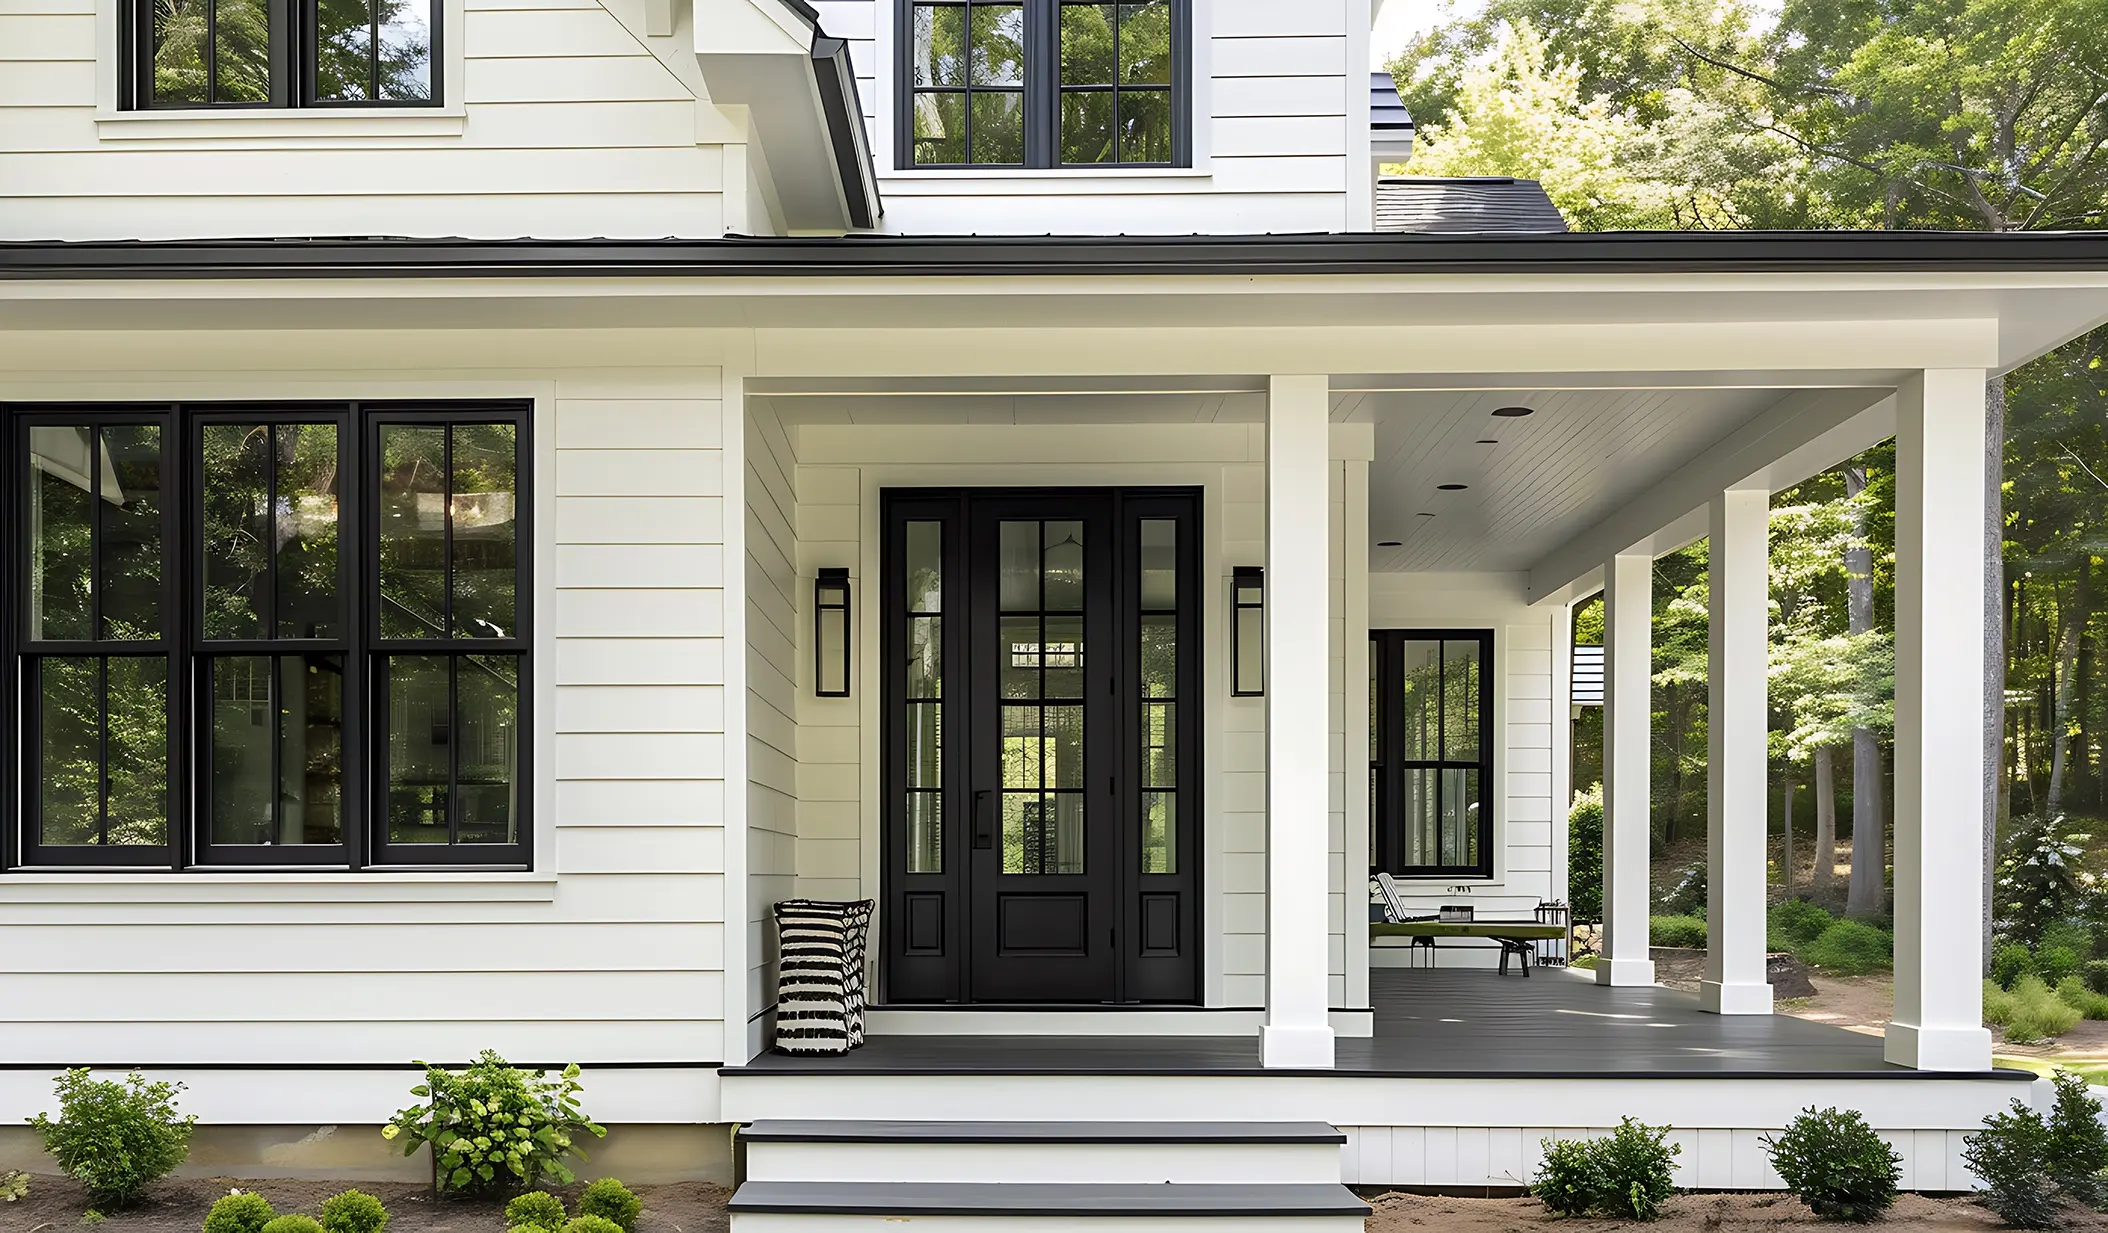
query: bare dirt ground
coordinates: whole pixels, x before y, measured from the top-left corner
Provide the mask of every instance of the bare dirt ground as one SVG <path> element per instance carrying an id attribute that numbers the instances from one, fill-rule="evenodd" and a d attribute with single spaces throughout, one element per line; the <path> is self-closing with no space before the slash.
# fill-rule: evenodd
<path id="1" fill-rule="evenodd" d="M 1576 1233 L 1644 1228 L 1659 1233 L 1714 1233 L 1721 1230 L 1836 1229 L 1842 1226 L 1819 1220 L 1792 1196 L 1777 1194 L 1693 1194 L 1670 1199 L 1660 1220 L 1644 1227 L 1629 1222 L 1561 1219 L 1550 1215 L 1538 1201 L 1529 1198 L 1477 1199 L 1386 1193 L 1370 1198 L 1375 1211 L 1366 1224 L 1367 1233 L 1398 1233 L 1423 1229 L 1445 1233 L 1515 1233 L 1539 1229 Z M 1969 1199 L 1903 1195 L 1882 1224 L 1914 1233 L 1955 1233 L 2003 1228 L 1995 1216 Z M 2072 1208 L 2058 1227 L 2069 1230 L 2108 1230 L 2108 1216 Z"/>
<path id="2" fill-rule="evenodd" d="M 324 1199 L 347 1188 L 358 1188 L 381 1198 L 390 1215 L 387 1233 L 504 1233 L 503 1203 L 435 1199 L 427 1186 L 398 1183 L 351 1183 L 305 1180 L 176 1179 L 155 1184 L 144 1203 L 133 1209 L 109 1213 L 93 1233 L 196 1233 L 212 1203 L 235 1187 L 264 1195 L 279 1213 L 315 1215 Z M 636 1233 L 725 1233 L 727 1191 L 699 1182 L 633 1187 L 644 1204 Z M 35 1175 L 27 1198 L 0 1206 L 0 1233 L 92 1233 L 81 1218 L 88 1205 L 84 1189 L 65 1176 Z M 556 1191 L 572 1204 L 578 1188 Z"/>

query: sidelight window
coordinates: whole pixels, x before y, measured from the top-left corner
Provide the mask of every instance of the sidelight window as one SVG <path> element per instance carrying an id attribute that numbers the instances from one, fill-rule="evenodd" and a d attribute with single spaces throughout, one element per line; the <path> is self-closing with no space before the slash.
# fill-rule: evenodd
<path id="1" fill-rule="evenodd" d="M 1372 723 L 1371 727 L 1372 867 L 1393 874 L 1484 877 L 1493 873 L 1492 634 L 1488 631 L 1392 631 L 1374 631 L 1371 642 Z"/>

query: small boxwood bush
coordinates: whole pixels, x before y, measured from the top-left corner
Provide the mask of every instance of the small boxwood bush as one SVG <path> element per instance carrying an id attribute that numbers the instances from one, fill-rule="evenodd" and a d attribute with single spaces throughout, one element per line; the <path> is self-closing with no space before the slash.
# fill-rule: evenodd
<path id="1" fill-rule="evenodd" d="M 1804 961 L 1837 975 L 1861 975 L 1890 970 L 1893 965 L 1893 938 L 1888 932 L 1860 921 L 1840 919 L 1800 951 L 1800 956 Z"/>
<path id="2" fill-rule="evenodd" d="M 367 1193 L 352 1189 L 338 1193 L 324 1201 L 320 1208 L 320 1223 L 323 1233 L 382 1233 L 388 1222 L 389 1216 L 380 1200 Z"/>
<path id="3" fill-rule="evenodd" d="M 616 1225 L 625 1233 L 632 1233 L 641 1210 L 641 1200 L 616 1178 L 602 1178 L 589 1183 L 584 1189 L 577 1204 L 580 1215 L 603 1217 Z"/>
<path id="4" fill-rule="evenodd" d="M 561 1233 L 623 1233 L 621 1227 L 606 1217 L 594 1215 L 580 1215 L 567 1222 Z"/>
<path id="5" fill-rule="evenodd" d="M 259 1233 L 277 1217 L 271 1204 L 261 1195 L 238 1191 L 224 1196 L 215 1202 L 203 1221 L 202 1233 Z"/>
<path id="6" fill-rule="evenodd" d="M 1707 923 L 1703 918 L 1687 915 L 1660 915 L 1650 919 L 1650 944 L 1654 946 L 1699 949 L 1707 947 Z"/>
<path id="7" fill-rule="evenodd" d="M 1595 1139 L 1544 1142 L 1544 1157 L 1531 1189 L 1558 1216 L 1596 1215 L 1616 1219 L 1652 1220 L 1659 1214 L 1661 1203 L 1674 1194 L 1674 1161 L 1681 1147 L 1667 1142 L 1668 1128 L 1651 1128 L 1627 1116 L 1613 1134 Z"/>
<path id="8" fill-rule="evenodd" d="M 1857 1111 L 1841 1112 L 1833 1107 L 1819 1112 L 1810 1106 L 1776 1138 L 1761 1138 L 1773 1165 L 1791 1191 L 1819 1217 L 1865 1223 L 1875 1220 L 1895 1202 L 1900 1175 L 1901 1156 L 1874 1132 Z"/>
<path id="9" fill-rule="evenodd" d="M 2081 1012 L 2066 1004 L 2036 976 L 2028 975 L 2019 979 L 2010 991 L 1998 989 L 1995 982 L 1984 982 L 1985 1023 L 2003 1028 L 2007 1040 L 2014 1043 L 2039 1043 L 2069 1032 L 2082 1018 Z"/>
<path id="10" fill-rule="evenodd" d="M 568 1215 L 561 1199 L 554 1195 L 541 1191 L 529 1191 L 514 1198 L 507 1205 L 505 1211 L 506 1222 L 511 1229 L 537 1229 L 558 1233 L 566 1223 Z"/>
<path id="11" fill-rule="evenodd" d="M 2041 1116 L 2016 1099 L 2009 1112 L 1985 1117 L 1982 1130 L 1965 1138 L 1962 1157 L 1966 1166 L 1984 1186 L 1978 1199 L 2010 1226 L 2026 1229 L 2056 1228 L 2059 1207 L 2056 1184 L 2048 1172 L 2048 1128 Z"/>
<path id="12" fill-rule="evenodd" d="M 29 1122 L 41 1136 L 45 1150 L 67 1175 L 82 1183 L 96 1208 L 123 1208 L 135 1203 L 149 1185 L 169 1173 L 186 1159 L 195 1118 L 177 1114 L 175 1100 L 183 1085 L 148 1081 L 134 1070 L 123 1082 L 93 1079 L 88 1068 L 67 1070 L 53 1085 L 60 1107 L 56 1120 L 40 1113 Z"/>
<path id="13" fill-rule="evenodd" d="M 1774 952 L 1798 953 L 1822 934 L 1835 922 L 1835 917 L 1818 905 L 1801 899 L 1790 899 L 1772 906 L 1767 913 L 1767 946 Z"/>
<path id="14" fill-rule="evenodd" d="M 313 1218 L 300 1214 L 289 1214 L 276 1217 L 264 1226 L 263 1233 L 322 1233 L 322 1226 Z"/>

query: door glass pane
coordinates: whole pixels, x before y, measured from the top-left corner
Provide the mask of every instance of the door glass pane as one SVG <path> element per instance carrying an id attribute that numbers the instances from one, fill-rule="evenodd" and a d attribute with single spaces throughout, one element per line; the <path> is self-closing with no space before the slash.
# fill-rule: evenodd
<path id="1" fill-rule="evenodd" d="M 270 573 L 269 487 L 271 466 L 269 428 L 261 424 L 209 424 L 202 426 L 199 437 L 205 637 L 219 639 L 266 637 L 264 622 Z"/>
<path id="2" fill-rule="evenodd" d="M 1004 521 L 999 528 L 999 603 L 1003 612 L 1037 612 L 1040 608 L 1040 524 L 1032 521 Z"/>
<path id="3" fill-rule="evenodd" d="M 1084 577 L 1083 526 L 1080 522 L 1049 522 L 1044 525 L 1044 608 L 1050 612 L 1081 612 L 1084 606 Z"/>
<path id="4" fill-rule="evenodd" d="M 1177 793 L 1151 791 L 1143 793 L 1143 849 L 1142 872 L 1146 874 L 1177 874 Z"/>
<path id="5" fill-rule="evenodd" d="M 942 699 L 942 617 L 911 617 L 907 623 L 908 661 L 903 695 L 909 700 Z"/>
<path id="6" fill-rule="evenodd" d="M 380 427 L 379 493 L 379 623 L 383 638 L 446 638 L 446 429 L 438 427 L 390 424 Z"/>
<path id="7" fill-rule="evenodd" d="M 917 521 L 906 524 L 906 603 L 908 612 L 934 614 L 943 612 L 943 523 L 931 521 Z"/>
<path id="8" fill-rule="evenodd" d="M 106 662 L 106 735 L 108 791 L 106 844 L 158 846 L 166 843 L 169 812 L 168 674 L 166 658 L 154 657 L 110 657 Z"/>
<path id="9" fill-rule="evenodd" d="M 162 636 L 161 602 L 163 583 L 169 567 L 162 537 L 160 430 L 156 425 L 113 425 L 102 429 L 102 446 L 109 470 L 102 490 L 101 526 L 97 539 L 97 564 L 103 589 L 100 638 L 112 640 L 149 640 Z"/>
<path id="10" fill-rule="evenodd" d="M 37 660 L 37 719 L 39 726 L 37 785 L 41 843 L 49 845 L 88 845 L 100 842 L 101 787 L 100 746 L 101 725 L 100 660 L 90 657 L 49 657 Z"/>
<path id="11" fill-rule="evenodd" d="M 1168 612 L 1178 608 L 1178 525 L 1177 521 L 1152 519 L 1140 522 L 1140 606 L 1144 612 Z"/>
<path id="12" fill-rule="evenodd" d="M 1059 789 L 1082 789 L 1084 785 L 1084 709 L 1080 704 L 1043 707 L 1041 718 L 1047 735 L 1042 767 L 1047 786 Z"/>
<path id="13" fill-rule="evenodd" d="M 515 594 L 516 536 L 515 505 L 515 427 L 511 424 L 467 424 L 453 427 L 452 482 L 446 506 L 452 533 L 452 632 L 454 637 L 516 637 Z"/>
<path id="14" fill-rule="evenodd" d="M 906 731 L 907 783 L 911 789 L 937 789 L 942 787 L 942 751 L 941 704 L 933 702 L 909 705 Z"/>
<path id="15" fill-rule="evenodd" d="M 1148 698 L 1168 698 L 1177 695 L 1177 619 L 1175 615 L 1166 614 L 1141 617 L 1141 648 L 1142 694 Z"/>
<path id="16" fill-rule="evenodd" d="M 385 772 L 388 840 L 398 844 L 447 843 L 451 838 L 449 804 L 451 726 L 448 661 L 443 656 L 397 655 L 379 657 L 380 690 L 386 723 Z"/>
<path id="17" fill-rule="evenodd" d="M 508 844 L 516 842 L 519 726 L 517 712 L 519 657 L 507 655 L 465 655 L 456 657 L 455 771 L 458 800 L 458 842 L 464 844 Z"/>
<path id="18" fill-rule="evenodd" d="M 907 798 L 907 872 L 913 874 L 939 874 L 943 872 L 942 850 L 943 838 L 942 813 L 942 795 L 935 792 L 909 792 Z"/>
<path id="19" fill-rule="evenodd" d="M 1480 644 L 1475 641 L 1450 641 L 1443 644 L 1443 759 L 1450 761 L 1477 761 L 1480 730 Z"/>
<path id="20" fill-rule="evenodd" d="M 1404 665 L 1402 718 L 1403 758 L 1408 761 L 1439 759 L 1441 675 L 1440 642 L 1407 639 L 1402 645 Z"/>
<path id="21" fill-rule="evenodd" d="M 277 462 L 277 502 L 274 535 L 277 549 L 275 606 L 278 638 L 341 638 L 344 596 L 339 583 L 339 501 L 338 432 L 336 424 L 279 424 L 273 432 Z"/>
<path id="22" fill-rule="evenodd" d="M 1041 725 L 1041 708 L 1037 706 L 1003 706 L 1002 711 L 1002 782 L 1006 791 L 1023 791 L 1036 797 L 1042 785 L 1042 766 L 1045 740 Z"/>
<path id="23" fill-rule="evenodd" d="M 1041 624 L 1037 617 L 1005 617 L 1000 621 L 998 654 L 1000 659 L 1001 695 L 1005 698 L 1036 698 L 1041 696 L 1040 668 L 1043 662 Z"/>
<path id="24" fill-rule="evenodd" d="M 113 491 L 116 486 L 103 461 L 100 444 L 93 429 L 60 426 L 29 429 L 32 494 L 28 554 L 32 640 L 83 640 L 91 638 L 93 581 L 92 488 L 101 478 Z"/>
<path id="25" fill-rule="evenodd" d="M 1041 655 L 1044 668 L 1042 696 L 1049 698 L 1082 698 L 1085 652 L 1082 618 L 1049 616 L 1043 619 L 1044 638 Z"/>
<path id="26" fill-rule="evenodd" d="M 1174 789 L 1179 787 L 1177 753 L 1177 707 L 1175 703 L 1148 703 L 1144 708 L 1144 751 L 1143 764 L 1144 786 L 1153 789 Z"/>

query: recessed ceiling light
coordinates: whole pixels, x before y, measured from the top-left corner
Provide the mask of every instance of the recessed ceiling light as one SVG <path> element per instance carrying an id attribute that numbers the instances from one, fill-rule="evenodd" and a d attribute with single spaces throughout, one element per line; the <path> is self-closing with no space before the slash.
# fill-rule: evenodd
<path id="1" fill-rule="evenodd" d="M 1449 483 L 1437 485 L 1437 490 L 1447 492 L 1464 491 L 1468 489 L 1468 485 L 1457 483 Z"/>
<path id="2" fill-rule="evenodd" d="M 1434 513 L 1422 511 L 1415 515 L 1416 517 L 1423 518 L 1432 518 L 1436 516 Z"/>
<path id="3" fill-rule="evenodd" d="M 1496 417 L 1507 418 L 1521 418 L 1535 414 L 1535 408 L 1523 406 L 1506 406 L 1494 410 L 1491 414 Z"/>
<path id="4" fill-rule="evenodd" d="M 1394 548 L 1402 546 L 1402 541 L 1395 540 L 1379 541 L 1376 547 L 1383 548 Z"/>
<path id="5" fill-rule="evenodd" d="M 1483 445 L 1494 445 L 1499 443 L 1497 439 L 1478 439 L 1476 443 Z"/>

